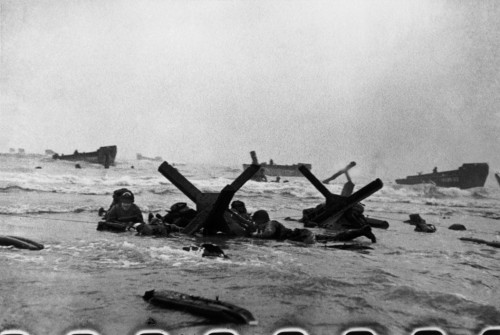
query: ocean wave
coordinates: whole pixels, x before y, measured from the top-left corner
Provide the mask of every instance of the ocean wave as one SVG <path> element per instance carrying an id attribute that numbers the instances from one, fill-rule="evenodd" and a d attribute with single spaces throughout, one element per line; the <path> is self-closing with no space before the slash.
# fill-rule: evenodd
<path id="1" fill-rule="evenodd" d="M 145 253 L 133 243 L 122 239 L 114 240 L 108 239 L 95 240 L 90 242 L 86 240 L 80 240 L 74 241 L 72 245 L 53 245 L 52 248 L 57 249 L 59 253 L 66 254 L 73 257 L 85 257 L 80 262 L 70 261 L 69 268 L 73 268 L 79 271 L 85 270 L 89 271 L 103 267 L 110 268 L 114 268 L 139 269 L 147 267 L 151 261 Z"/>
<path id="2" fill-rule="evenodd" d="M 428 309 L 434 309 L 438 311 L 448 310 L 452 313 L 459 315 L 466 315 L 487 324 L 494 324 L 500 320 L 500 311 L 494 306 L 484 304 L 472 301 L 463 296 L 456 294 L 445 293 L 430 291 L 421 291 L 409 286 L 403 286 L 391 290 L 384 298 L 388 300 L 395 300 L 404 302 L 405 306 L 418 305 L 422 306 Z"/>
<path id="3" fill-rule="evenodd" d="M 32 192 L 51 193 L 71 194 L 94 195 L 104 195 L 113 193 L 113 189 L 107 189 L 91 188 L 76 186 L 69 186 L 47 185 L 37 185 L 35 184 L 31 186 L 9 185 L 5 187 L 0 187 L 0 193 Z"/>
<path id="4" fill-rule="evenodd" d="M 389 284 L 394 280 L 398 279 L 398 276 L 382 269 L 370 269 L 367 274 L 369 275 L 369 277 L 368 281 L 371 283 L 388 285 Z M 397 254 L 391 252 L 387 254 Z"/>
<path id="5" fill-rule="evenodd" d="M 176 194 L 179 192 L 173 189 L 167 189 L 161 188 L 163 189 L 149 189 L 148 191 L 153 194 L 160 195 L 172 194 Z"/>
<path id="6" fill-rule="evenodd" d="M 139 200 L 141 209 L 152 211 L 162 210 L 159 198 L 164 196 L 170 201 L 181 192 L 155 169 L 151 169 L 152 162 L 133 162 L 137 168 L 131 169 L 126 161 L 108 170 L 90 164 L 82 169 L 73 169 L 73 162 L 48 161 L 42 170 L 31 169 L 19 171 L 14 159 L 11 168 L 0 171 L 0 193 L 17 198 L 25 191 L 33 199 L 33 192 L 52 193 L 56 196 L 47 198 L 58 200 L 57 194 L 72 194 L 85 196 L 83 200 L 75 196 L 75 202 L 86 201 L 95 196 L 97 201 L 104 196 L 111 196 L 116 189 L 124 187 L 131 189 L 138 196 L 144 195 L 147 199 L 153 199 L 152 204 Z M 363 201 L 367 210 L 407 215 L 418 207 L 420 214 L 437 215 L 454 215 L 465 214 L 498 220 L 500 216 L 500 210 L 496 208 L 500 197 L 500 189 L 477 188 L 469 190 L 462 190 L 455 188 L 442 188 L 431 185 L 417 185 L 410 187 L 399 185 L 387 184 L 381 189 Z M 292 206 L 294 210 L 312 207 L 325 201 L 324 197 L 306 178 L 291 178 L 288 183 L 261 183 L 250 180 L 239 190 L 235 198 L 248 202 L 248 207 L 256 206 L 261 207 L 265 205 L 277 210 L 286 209 Z M 183 173 L 194 186 L 204 192 L 220 192 L 224 186 L 231 184 L 241 172 L 240 168 L 187 164 L 180 167 Z M 66 202 L 66 210 L 52 204 L 47 207 L 49 212 L 73 212 L 74 206 Z M 324 185 L 332 194 L 339 194 L 343 187 L 342 183 Z M 14 212 L 27 213 L 36 212 L 37 208 L 20 208 L 15 204 L 13 209 L 5 212 Z M 35 161 L 32 165 L 41 165 L 41 161 Z M 356 185 L 355 191 L 359 189 L 365 185 Z"/>
<path id="7" fill-rule="evenodd" d="M 91 206 L 75 206 L 71 208 L 65 207 L 58 207 L 56 206 L 52 207 L 44 206 L 43 208 L 30 206 L 31 205 L 20 205 L 16 207 L 0 207 L 0 215 L 24 216 L 29 217 L 34 215 L 45 214 L 52 214 L 71 213 L 94 212 L 98 212 L 95 208 Z"/>
<path id="8" fill-rule="evenodd" d="M 296 292 L 296 294 L 302 294 L 306 295 L 313 294 L 321 294 L 326 291 L 334 291 L 342 288 L 355 287 L 356 285 L 348 281 L 344 281 L 325 277 L 315 277 L 313 278 L 308 278 L 307 280 L 301 281 L 296 282 L 296 287 L 294 283 L 294 285 L 299 291 Z"/>
<path id="9" fill-rule="evenodd" d="M 27 187 L 23 187 L 18 185 L 7 185 L 9 186 L 1 187 L 0 188 L 0 192 L 6 193 L 11 192 L 25 191 L 28 192 L 39 191 L 36 189 Z"/>
<path id="10" fill-rule="evenodd" d="M 478 199 L 485 199 L 490 198 L 490 194 L 489 193 L 486 189 L 482 188 L 480 189 L 474 190 L 471 194 L 472 197 Z"/>
<path id="11" fill-rule="evenodd" d="M 384 186 L 384 188 L 378 192 L 379 194 L 392 195 L 402 197 L 421 197 L 442 199 L 445 198 L 461 198 L 484 199 L 498 199 L 499 193 L 496 189 L 480 188 L 465 189 L 453 188 L 438 187 L 434 185 L 423 184 L 421 185 L 414 185 L 410 186 L 394 185 Z"/>

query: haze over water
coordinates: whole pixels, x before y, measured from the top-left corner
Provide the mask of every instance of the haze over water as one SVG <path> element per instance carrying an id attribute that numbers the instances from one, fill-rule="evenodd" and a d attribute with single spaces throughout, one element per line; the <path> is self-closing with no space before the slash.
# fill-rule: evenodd
<path id="1" fill-rule="evenodd" d="M 250 161 L 248 151 L 256 150 L 261 160 L 287 164 L 298 162 L 311 163 L 316 171 L 326 174 L 355 160 L 360 174 L 394 179 L 438 166 L 440 170 L 450 170 L 468 162 L 488 162 L 493 171 L 499 169 L 499 77 L 500 5 L 494 0 L 476 2 L 435 0 L 337 1 L 126 1 L 104 3 L 97 1 L 28 1 L 1 0 L 0 150 L 5 152 L 10 148 L 25 148 L 27 152 L 41 153 L 48 148 L 60 153 L 92 151 L 103 145 L 117 144 L 121 157 L 132 158 L 137 152 L 152 157 L 160 155 L 170 161 L 235 165 Z"/>

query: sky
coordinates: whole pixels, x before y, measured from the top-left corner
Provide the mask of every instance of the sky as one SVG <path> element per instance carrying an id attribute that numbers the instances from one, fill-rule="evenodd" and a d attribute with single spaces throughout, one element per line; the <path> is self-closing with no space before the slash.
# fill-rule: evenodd
<path id="1" fill-rule="evenodd" d="M 149 157 L 160 156 L 168 162 L 200 163 L 238 166 L 251 161 L 249 151 L 255 150 L 260 161 L 272 160 L 277 164 L 311 163 L 318 177 L 326 177 L 353 160 L 358 164 L 351 173 L 393 179 L 423 171 L 456 169 L 463 163 L 488 162 L 492 172 L 500 169 L 500 2 L 493 0 L 475 1 L 445 0 L 303 0 L 106 0 L 0 0 L 1 33 L 0 114 L 0 152 L 8 152 L 9 148 L 23 148 L 29 153 L 43 153 L 47 148 L 64 154 L 93 151 L 104 145 L 118 145 L 117 160 L 135 157 L 137 152 Z"/>

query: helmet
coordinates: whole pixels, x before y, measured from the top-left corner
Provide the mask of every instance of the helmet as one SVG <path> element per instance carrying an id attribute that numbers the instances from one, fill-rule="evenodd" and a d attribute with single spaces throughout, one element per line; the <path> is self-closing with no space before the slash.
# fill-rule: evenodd
<path id="1" fill-rule="evenodd" d="M 132 197 L 132 201 L 134 201 L 134 195 L 129 189 L 125 188 L 120 188 L 122 189 L 118 189 L 113 192 L 113 200 L 115 201 L 119 201 L 124 193 L 129 193 Z"/>
<path id="2" fill-rule="evenodd" d="M 188 209 L 187 203 L 183 202 L 179 202 L 174 204 L 173 204 L 170 209 L 171 212 L 180 212 L 185 210 Z"/>
<path id="3" fill-rule="evenodd" d="M 231 208 L 245 207 L 245 206 L 244 202 L 243 202 L 239 200 L 236 200 L 231 203 Z"/>
<path id="4" fill-rule="evenodd" d="M 252 219 L 254 221 L 266 222 L 270 220 L 269 215 L 266 210 L 258 210 L 253 214 Z"/>

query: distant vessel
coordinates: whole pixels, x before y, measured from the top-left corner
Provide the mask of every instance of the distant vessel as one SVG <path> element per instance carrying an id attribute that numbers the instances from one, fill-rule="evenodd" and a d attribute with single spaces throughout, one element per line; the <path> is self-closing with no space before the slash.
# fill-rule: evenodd
<path id="1" fill-rule="evenodd" d="M 117 145 L 101 147 L 96 151 L 94 152 L 87 152 L 79 153 L 76 149 L 73 154 L 69 155 L 60 155 L 56 153 L 52 156 L 54 160 L 55 159 L 65 160 L 72 161 L 83 161 L 91 163 L 102 164 L 105 168 L 109 168 L 110 165 L 114 165 L 117 152 Z"/>
<path id="2" fill-rule="evenodd" d="M 144 160 L 159 161 L 163 161 L 162 157 L 158 156 L 157 156 L 153 158 L 148 157 L 141 155 L 143 154 L 137 153 L 136 156 L 137 160 Z"/>
<path id="3" fill-rule="evenodd" d="M 267 176 L 294 177 L 303 177 L 302 173 L 297 169 L 302 165 L 306 166 L 310 171 L 313 165 L 305 163 L 299 163 L 291 165 L 281 165 L 275 164 L 271 158 L 269 164 L 265 163 L 260 163 L 263 174 Z M 253 164 L 259 164 L 257 158 L 255 151 L 250 152 Z M 247 169 L 251 164 L 243 164 L 243 170 Z"/>
<path id="4" fill-rule="evenodd" d="M 14 148 L 10 148 L 9 151 L 9 153 L 0 153 L 0 156 L 4 156 L 21 157 L 35 157 L 40 155 L 34 154 L 27 154 L 24 148 L 19 148 L 16 153 L 16 151 Z"/>
<path id="5" fill-rule="evenodd" d="M 483 187 L 489 172 L 489 167 L 487 163 L 468 163 L 464 164 L 456 170 L 438 172 L 436 167 L 433 172 L 428 174 L 420 174 L 412 176 L 408 176 L 403 179 L 396 179 L 396 184 L 411 185 L 429 183 L 435 184 L 436 186 L 443 187 L 456 187 L 462 189 L 466 189 L 476 187 Z"/>

